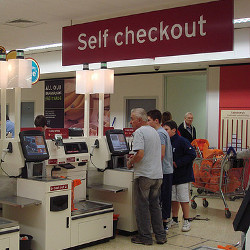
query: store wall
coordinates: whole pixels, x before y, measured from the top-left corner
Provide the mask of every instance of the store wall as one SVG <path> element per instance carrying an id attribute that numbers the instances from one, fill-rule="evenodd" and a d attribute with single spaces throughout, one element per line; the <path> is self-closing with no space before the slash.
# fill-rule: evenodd
<path id="1" fill-rule="evenodd" d="M 174 76 L 176 77 L 169 76 L 167 98 L 164 99 L 166 94 L 164 92 L 165 87 L 164 85 L 166 74 L 157 73 L 157 74 L 119 75 L 115 77 L 114 93 L 110 96 L 110 121 L 112 122 L 115 116 L 116 117 L 115 128 L 123 128 L 125 125 L 126 99 L 156 99 L 156 108 L 163 112 L 165 111 L 164 104 L 167 99 L 167 109 L 171 111 L 178 124 L 182 122 L 184 114 L 188 111 L 192 111 L 195 117 L 194 124 L 196 126 L 199 138 L 206 138 L 206 75 L 200 73 L 196 83 L 194 77 L 185 77 L 185 82 L 182 82 L 184 76 Z M 31 88 L 33 89 L 22 89 L 22 101 L 33 102 L 35 103 L 35 116 L 39 114 L 44 114 L 44 82 L 39 82 Z M 14 90 L 8 90 L 7 95 L 7 102 L 9 105 L 9 112 L 11 120 L 14 120 Z M 187 108 L 187 104 L 191 104 L 192 105 Z M 184 98 L 187 94 L 188 98 Z M 190 90 L 190 83 L 192 87 Z"/>
<path id="2" fill-rule="evenodd" d="M 164 74 L 140 74 L 136 75 L 131 75 L 117 76 L 115 77 L 114 94 L 111 94 L 111 99 L 110 108 L 111 112 L 110 119 L 112 123 L 114 117 L 116 117 L 116 121 L 115 126 L 117 128 L 123 128 L 125 125 L 125 114 L 126 108 L 125 104 L 127 99 L 140 98 L 148 99 L 146 98 L 156 98 L 156 108 L 162 111 L 163 109 L 163 97 L 164 93 L 163 89 L 164 83 Z"/>
<path id="3" fill-rule="evenodd" d="M 220 108 L 245 109 L 250 109 L 250 65 L 236 65 L 232 66 L 227 66 L 221 67 L 220 74 Z"/>
<path id="4" fill-rule="evenodd" d="M 31 87 L 33 88 L 27 89 L 22 89 L 21 92 L 21 101 L 24 102 L 34 102 L 34 117 L 35 117 L 40 114 L 44 114 L 44 83 L 45 82 L 41 81 L 36 84 Z M 14 89 L 8 89 L 6 93 L 6 104 L 8 105 L 10 121 L 11 120 L 15 122 L 15 93 Z M 21 106 L 20 109 L 21 111 Z"/>
<path id="5" fill-rule="evenodd" d="M 35 103 L 34 108 L 34 114 L 36 118 L 36 116 L 44 113 L 44 81 L 41 81 L 36 84 L 32 86 L 32 89 L 26 89 L 22 90 L 22 101 L 25 102 L 25 101 L 29 102 L 33 102 Z"/>
<path id="6" fill-rule="evenodd" d="M 126 98 L 132 99 L 135 98 L 156 98 L 156 104 L 158 109 L 163 110 L 163 97 L 164 93 L 163 88 L 164 74 L 153 74 L 145 75 L 137 74 L 139 75 L 123 76 L 115 76 L 114 94 L 111 94 L 110 107 L 111 111 L 110 118 L 111 123 L 115 116 L 116 118 L 115 128 L 123 128 L 125 125 L 125 104 Z M 39 82 L 30 89 L 22 89 L 22 100 L 23 102 L 27 101 L 35 103 L 35 116 L 39 114 L 44 114 L 44 81 Z M 9 111 L 10 119 L 14 121 L 15 114 L 14 105 L 14 90 L 7 90 L 7 102 L 9 106 Z"/>
<path id="7" fill-rule="evenodd" d="M 184 115 L 188 112 L 192 112 L 194 116 L 193 126 L 195 126 L 197 133 L 197 138 L 207 138 L 206 130 L 207 126 L 206 111 L 206 92 L 207 78 L 206 71 L 200 73 L 191 72 L 189 73 L 174 75 L 166 75 L 166 110 L 170 111 L 174 119 L 178 125 L 182 123 L 184 119 Z"/>
<path id="8" fill-rule="evenodd" d="M 244 150 L 250 146 L 250 84 L 249 86 L 250 78 L 250 67 L 249 63 L 244 65 L 237 65 L 225 66 L 221 67 L 220 72 L 220 99 L 219 107 L 220 113 L 220 139 L 219 146 L 225 150 L 229 147 L 232 146 L 238 151 Z"/>
<path id="9" fill-rule="evenodd" d="M 156 98 L 156 104 L 158 109 L 162 111 L 167 109 L 172 112 L 175 120 L 179 123 L 183 120 L 183 116 L 185 112 L 190 111 L 194 112 L 194 123 L 198 131 L 198 137 L 207 138 L 211 147 L 218 147 L 219 124 L 220 76 L 221 67 L 209 67 L 208 74 L 207 86 L 205 88 L 205 83 L 198 85 L 199 89 L 196 89 L 197 92 L 186 92 L 191 89 L 189 85 L 193 82 L 189 83 L 186 78 L 184 86 L 179 85 L 173 81 L 172 75 L 168 75 L 171 87 L 167 92 L 167 108 L 164 105 L 164 81 L 166 74 L 161 73 L 153 74 L 121 75 L 115 76 L 114 94 L 111 95 L 110 111 L 111 109 L 110 119 L 111 123 L 116 116 L 115 128 L 123 128 L 125 125 L 125 102 L 127 98 L 131 99 L 136 98 Z M 35 116 L 44 113 L 44 82 L 42 81 L 33 86 L 32 89 L 22 89 L 22 102 L 34 102 Z M 234 102 L 241 103 L 241 98 L 237 98 L 240 92 L 244 97 L 244 103 L 249 103 L 249 88 L 247 82 L 242 87 L 239 80 L 233 80 L 233 75 L 227 78 L 232 80 L 232 84 L 223 86 L 225 96 L 230 93 L 231 99 L 227 98 L 229 104 Z M 15 114 L 14 109 L 14 90 L 7 90 L 7 103 L 9 107 L 9 111 L 10 119 L 14 121 Z M 188 99 L 193 106 L 187 108 L 185 102 L 181 101 Z M 235 73 L 235 77 L 243 75 L 240 73 Z M 197 120 L 197 117 L 205 116 L 204 118 Z M 183 96 L 176 98 L 176 93 Z M 197 111 L 193 111 L 198 107 L 202 109 Z M 175 99 L 180 99 L 181 102 L 176 102 Z M 250 72 L 248 68 L 245 72 Z M 205 82 L 205 77 L 203 74 L 203 79 Z M 184 87 L 187 87 L 184 92 Z M 203 113 L 200 116 L 199 112 Z M 182 106 L 183 110 L 180 109 Z M 228 72 L 233 73 L 233 71 Z"/>

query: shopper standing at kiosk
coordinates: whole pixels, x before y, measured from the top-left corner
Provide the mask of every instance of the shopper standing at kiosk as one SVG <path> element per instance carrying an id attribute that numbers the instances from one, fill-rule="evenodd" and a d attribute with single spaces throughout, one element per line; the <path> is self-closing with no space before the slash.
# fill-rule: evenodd
<path id="1" fill-rule="evenodd" d="M 171 141 L 173 152 L 173 162 L 174 170 L 173 175 L 172 198 L 172 220 L 168 224 L 169 227 L 178 226 L 178 219 L 179 207 L 181 206 L 183 213 L 183 222 L 182 231 L 186 232 L 191 230 L 191 225 L 189 219 L 189 183 L 194 181 L 194 177 L 192 163 L 196 156 L 196 153 L 194 149 L 191 145 L 189 141 L 183 137 L 178 135 L 176 131 L 177 131 L 177 123 L 171 120 L 164 123 L 163 128 L 166 129 L 169 134 Z"/>
<path id="2" fill-rule="evenodd" d="M 43 132 L 44 132 L 47 127 L 47 120 L 44 115 L 38 115 L 35 119 L 34 123 L 36 127 L 41 127 Z"/>
<path id="3" fill-rule="evenodd" d="M 131 119 L 130 123 L 135 130 L 133 144 L 133 150 L 136 154 L 131 157 L 127 164 L 129 169 L 134 167 L 134 173 L 135 179 L 134 183 L 135 203 L 135 211 L 138 230 L 138 236 L 132 237 L 131 242 L 136 244 L 153 245 L 153 242 L 150 225 L 152 224 L 153 231 L 155 234 L 157 244 L 163 244 L 167 242 L 166 237 L 166 233 L 163 227 L 161 211 L 159 203 L 159 193 L 162 182 L 163 174 L 162 175 L 161 152 L 161 144 L 159 136 L 155 129 L 147 124 L 147 114 L 145 110 L 141 108 L 131 109 Z"/>
<path id="4" fill-rule="evenodd" d="M 171 143 L 169 135 L 166 131 L 166 130 L 162 128 L 161 124 L 162 116 L 160 111 L 158 110 L 152 110 L 147 113 L 148 117 L 148 124 L 156 130 L 160 137 L 161 143 L 161 155 L 163 175 L 163 182 L 161 188 L 161 195 L 160 197 L 162 209 L 162 216 L 164 229 L 167 231 L 168 230 L 167 223 L 170 219 L 171 209 L 172 185 L 173 173 L 173 156 Z"/>

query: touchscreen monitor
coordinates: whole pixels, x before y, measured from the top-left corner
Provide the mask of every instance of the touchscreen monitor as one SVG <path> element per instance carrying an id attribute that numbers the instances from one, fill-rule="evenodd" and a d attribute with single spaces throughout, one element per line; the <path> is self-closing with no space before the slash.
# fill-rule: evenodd
<path id="1" fill-rule="evenodd" d="M 109 147 L 110 151 L 112 155 L 121 155 L 128 154 L 129 152 L 129 150 L 125 135 L 124 134 L 123 130 L 113 129 L 115 130 L 110 130 L 106 131 L 106 137 Z"/>
<path id="2" fill-rule="evenodd" d="M 37 161 L 41 161 L 45 160 L 49 158 L 49 155 L 46 143 L 43 132 L 36 130 L 30 130 L 28 131 L 24 131 L 20 132 L 19 137 L 20 137 L 20 141 L 24 156 L 27 162 L 28 161 L 32 161 L 36 162 Z"/>

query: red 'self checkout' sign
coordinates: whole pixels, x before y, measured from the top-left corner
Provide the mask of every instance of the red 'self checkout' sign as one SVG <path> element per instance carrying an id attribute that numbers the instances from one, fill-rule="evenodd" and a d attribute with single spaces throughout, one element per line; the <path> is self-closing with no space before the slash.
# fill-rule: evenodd
<path id="1" fill-rule="evenodd" d="M 110 19 L 65 27 L 63 29 L 62 40 L 63 44 L 62 53 L 62 61 L 64 66 L 86 63 L 146 58 L 202 53 L 216 52 L 233 50 L 233 0 L 220 0 L 211 2 L 175 8 L 156 11 Z"/>

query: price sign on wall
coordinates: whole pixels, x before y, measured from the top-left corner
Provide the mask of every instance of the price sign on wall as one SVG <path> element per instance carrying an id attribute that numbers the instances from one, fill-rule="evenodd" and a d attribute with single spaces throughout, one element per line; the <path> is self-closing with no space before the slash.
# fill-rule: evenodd
<path id="1" fill-rule="evenodd" d="M 250 147 L 250 133 L 249 135 L 250 127 L 250 110 L 221 110 L 220 133 L 220 144 L 223 151 L 227 151 L 228 147 L 232 146 L 233 147 L 234 147 L 236 151 L 241 151 L 246 149 Z"/>

